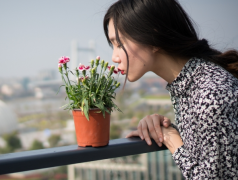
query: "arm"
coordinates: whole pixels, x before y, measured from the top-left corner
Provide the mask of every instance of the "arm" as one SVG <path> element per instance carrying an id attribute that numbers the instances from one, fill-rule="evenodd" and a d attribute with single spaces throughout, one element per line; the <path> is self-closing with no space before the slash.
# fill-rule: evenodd
<path id="1" fill-rule="evenodd" d="M 238 128 L 237 124 L 238 120 L 237 115 L 237 98 L 232 97 L 224 98 L 214 90 L 206 90 L 205 95 L 200 95 L 195 108 L 191 111 L 193 115 L 190 120 L 191 124 L 197 124 L 192 129 L 191 125 L 186 131 L 186 139 L 184 139 L 184 145 L 175 150 L 172 156 L 174 160 L 186 179 L 232 179 L 238 175 L 238 165 L 237 161 L 238 155 L 237 151 L 238 147 L 237 142 L 234 140 L 238 138 Z"/>
<path id="2" fill-rule="evenodd" d="M 163 134 L 161 128 L 162 126 L 167 128 L 168 127 L 172 124 L 171 123 L 169 119 L 161 115 L 155 114 L 151 114 L 153 115 L 149 115 L 143 118 L 139 123 L 136 131 L 133 131 L 126 136 L 126 138 L 134 136 L 140 136 L 141 139 L 146 141 L 148 145 L 151 145 L 152 143 L 150 138 L 153 138 L 158 145 L 159 146 L 160 146 L 161 148 L 164 137 L 163 139 Z"/>
<path id="3" fill-rule="evenodd" d="M 182 146 L 183 144 L 183 142 L 180 136 L 178 131 L 174 128 L 170 126 L 171 127 L 166 128 L 162 127 L 162 131 L 164 139 L 164 140 L 163 144 L 169 149 L 172 154 L 174 154 L 175 150 Z"/>

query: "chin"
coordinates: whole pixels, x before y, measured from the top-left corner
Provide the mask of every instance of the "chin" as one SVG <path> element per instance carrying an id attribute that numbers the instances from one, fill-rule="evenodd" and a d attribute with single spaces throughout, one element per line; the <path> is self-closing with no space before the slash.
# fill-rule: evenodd
<path id="1" fill-rule="evenodd" d="M 132 77 L 128 76 L 127 80 L 130 82 L 134 82 L 140 79 L 142 76 L 138 77 Z"/>

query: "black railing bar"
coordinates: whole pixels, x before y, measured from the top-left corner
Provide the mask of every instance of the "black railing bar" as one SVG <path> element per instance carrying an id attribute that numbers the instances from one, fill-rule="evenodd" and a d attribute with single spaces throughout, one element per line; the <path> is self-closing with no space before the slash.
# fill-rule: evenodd
<path id="1" fill-rule="evenodd" d="M 146 142 L 137 137 L 131 138 L 126 138 L 111 140 L 109 141 L 109 145 L 107 146 L 95 148 L 91 147 L 78 147 L 77 145 L 73 145 L 60 147 L 37 150 L 12 153 L 0 155 L 0 175 L 5 174 L 18 172 L 39 169 L 52 167 L 72 164 L 85 162 L 118 157 L 137 154 L 146 153 L 156 151 L 164 150 L 168 149 L 164 146 L 160 147 L 152 140 L 152 145 L 150 146 L 146 144 Z"/>

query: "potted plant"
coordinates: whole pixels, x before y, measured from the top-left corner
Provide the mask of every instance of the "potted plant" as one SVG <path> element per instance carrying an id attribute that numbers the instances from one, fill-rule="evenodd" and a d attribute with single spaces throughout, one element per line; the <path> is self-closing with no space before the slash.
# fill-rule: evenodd
<path id="1" fill-rule="evenodd" d="M 112 74 L 116 74 L 118 77 L 120 73 L 124 74 L 121 70 L 112 65 L 113 66 L 108 66 L 108 62 L 103 61 L 102 59 L 100 63 L 100 57 L 98 56 L 95 61 L 91 60 L 90 66 L 80 64 L 73 73 L 68 67 L 67 64 L 70 60 L 70 58 L 64 56 L 59 59 L 58 67 L 64 84 L 67 96 L 68 102 L 65 106 L 63 106 L 65 110 L 71 110 L 73 115 L 75 126 L 77 141 L 78 145 L 83 147 L 90 146 L 94 147 L 103 146 L 107 145 L 109 141 L 110 125 L 110 115 L 113 109 L 121 111 L 113 101 L 116 95 L 115 91 L 120 85 Z M 69 77 L 69 73 L 76 77 L 76 81 L 72 81 Z"/>

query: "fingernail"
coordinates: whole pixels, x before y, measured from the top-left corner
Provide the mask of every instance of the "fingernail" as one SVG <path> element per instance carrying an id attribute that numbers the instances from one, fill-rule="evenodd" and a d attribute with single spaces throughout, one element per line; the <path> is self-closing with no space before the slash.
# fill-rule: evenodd
<path id="1" fill-rule="evenodd" d="M 160 142 L 164 141 L 162 139 L 162 138 L 159 138 Z"/>
<path id="2" fill-rule="evenodd" d="M 140 137 L 142 139 L 143 139 L 141 135 Z"/>

